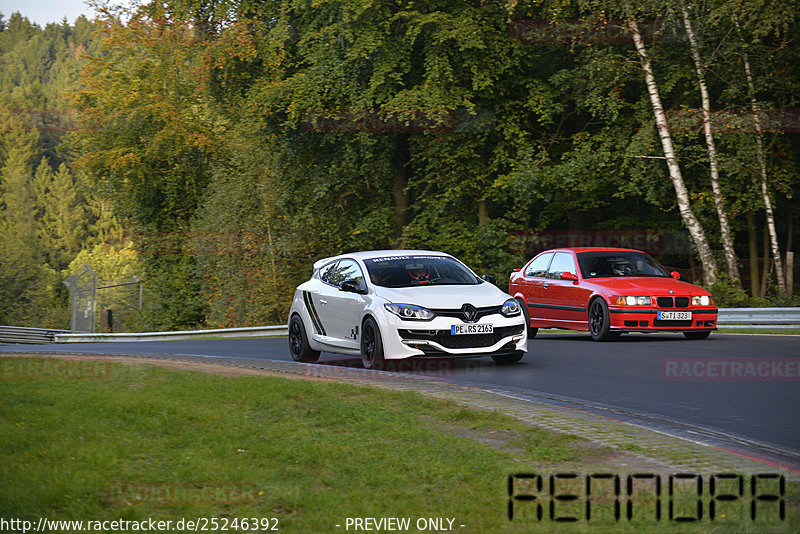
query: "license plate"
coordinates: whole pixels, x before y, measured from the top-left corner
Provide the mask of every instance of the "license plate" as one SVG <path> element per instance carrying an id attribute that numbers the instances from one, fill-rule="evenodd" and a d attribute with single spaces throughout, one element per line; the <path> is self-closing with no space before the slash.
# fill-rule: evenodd
<path id="1" fill-rule="evenodd" d="M 493 333 L 493 324 L 456 324 L 451 326 L 451 335 L 476 334 L 489 334 Z"/>
<path id="2" fill-rule="evenodd" d="M 658 320 L 692 320 L 692 312 L 663 311 L 658 313 Z"/>

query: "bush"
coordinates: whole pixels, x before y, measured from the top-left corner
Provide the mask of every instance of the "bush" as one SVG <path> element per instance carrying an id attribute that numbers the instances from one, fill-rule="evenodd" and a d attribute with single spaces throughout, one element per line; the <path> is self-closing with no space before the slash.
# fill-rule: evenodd
<path id="1" fill-rule="evenodd" d="M 717 307 L 722 308 L 751 307 L 762 307 L 770 305 L 765 299 L 751 297 L 746 291 L 736 286 L 727 274 L 719 272 L 716 282 L 710 285 L 705 287 L 712 294 Z"/>

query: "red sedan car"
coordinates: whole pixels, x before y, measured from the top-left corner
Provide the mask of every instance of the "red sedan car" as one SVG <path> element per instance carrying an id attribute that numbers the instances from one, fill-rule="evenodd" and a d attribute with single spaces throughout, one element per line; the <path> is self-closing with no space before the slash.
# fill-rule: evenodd
<path id="1" fill-rule="evenodd" d="M 537 255 L 521 269 L 517 269 L 511 274 L 509 293 L 520 301 L 529 321 L 529 339 L 541 328 L 557 328 L 588 331 L 594 340 L 608 340 L 625 332 L 642 331 L 680 331 L 689 339 L 705 339 L 716 327 L 718 311 L 709 292 L 695 285 L 680 281 L 678 272 L 669 272 L 646 253 L 637 250 L 604 248 L 572 248 L 548 250 Z"/>

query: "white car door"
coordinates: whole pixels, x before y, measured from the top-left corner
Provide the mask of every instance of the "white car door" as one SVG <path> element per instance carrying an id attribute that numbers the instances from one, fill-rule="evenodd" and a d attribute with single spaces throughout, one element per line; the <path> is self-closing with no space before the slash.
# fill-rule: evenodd
<path id="1" fill-rule="evenodd" d="M 341 284 L 346 281 L 353 281 L 358 288 L 365 290 L 366 286 L 362 270 L 356 261 L 349 259 L 342 259 L 332 268 L 327 270 L 323 275 L 323 283 L 320 295 L 320 318 L 326 328 L 329 343 L 352 349 L 358 349 L 360 341 L 360 325 L 361 315 L 366 303 L 364 295 L 341 289 Z"/>

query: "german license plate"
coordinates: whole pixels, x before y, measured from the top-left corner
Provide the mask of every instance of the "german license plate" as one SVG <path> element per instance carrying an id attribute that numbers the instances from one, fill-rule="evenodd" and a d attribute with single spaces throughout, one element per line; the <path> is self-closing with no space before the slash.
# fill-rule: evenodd
<path id="1" fill-rule="evenodd" d="M 678 311 L 662 311 L 658 313 L 658 320 L 692 320 L 692 312 Z"/>
<path id="2" fill-rule="evenodd" d="M 493 333 L 493 324 L 456 324 L 451 326 L 451 335 L 476 334 L 489 334 Z"/>

